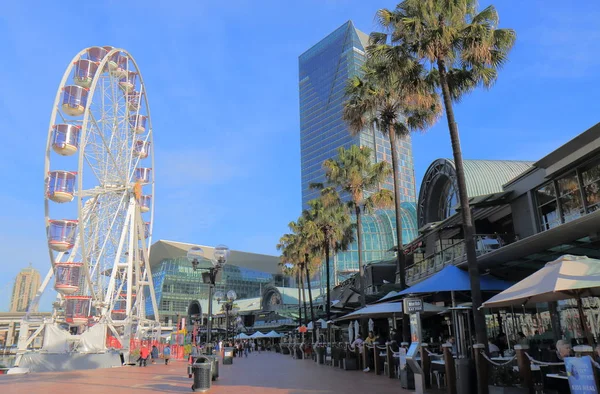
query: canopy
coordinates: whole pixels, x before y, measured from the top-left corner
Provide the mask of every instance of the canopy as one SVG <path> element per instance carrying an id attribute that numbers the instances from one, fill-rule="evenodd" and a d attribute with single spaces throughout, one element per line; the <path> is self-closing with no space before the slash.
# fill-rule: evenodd
<path id="1" fill-rule="evenodd" d="M 280 334 L 274 331 L 272 331 L 264 335 L 265 338 L 278 338 L 283 337 L 283 334 Z"/>
<path id="2" fill-rule="evenodd" d="M 253 339 L 260 338 L 264 338 L 265 336 L 266 335 L 259 331 L 256 332 L 249 337 L 249 338 Z"/>
<path id="3" fill-rule="evenodd" d="M 338 321 L 365 318 L 380 318 L 391 317 L 396 314 L 401 315 L 403 310 L 402 306 L 402 302 L 388 302 L 386 303 L 372 304 L 341 317 L 335 320 Z M 428 303 L 424 303 L 424 313 L 437 313 L 442 311 L 446 308 L 440 306 L 436 306 Z"/>
<path id="4" fill-rule="evenodd" d="M 488 308 L 503 307 L 513 305 L 529 305 L 544 302 L 551 302 L 566 299 L 600 295 L 600 260 L 594 259 L 584 256 L 564 255 L 556 260 L 546 264 L 543 268 L 483 303 L 482 307 Z"/>
<path id="5" fill-rule="evenodd" d="M 419 294 L 426 293 L 431 293 L 445 291 L 471 291 L 470 281 L 468 272 L 461 269 L 453 265 L 449 265 L 434 275 L 427 279 L 398 293 L 397 295 Z M 492 276 L 487 275 L 480 277 L 480 285 L 482 291 L 499 291 L 507 289 L 512 285 L 512 283 L 500 280 Z"/>
<path id="6" fill-rule="evenodd" d="M 241 333 L 237 335 L 233 338 L 236 339 L 246 339 L 250 338 L 249 336 L 244 333 Z"/>

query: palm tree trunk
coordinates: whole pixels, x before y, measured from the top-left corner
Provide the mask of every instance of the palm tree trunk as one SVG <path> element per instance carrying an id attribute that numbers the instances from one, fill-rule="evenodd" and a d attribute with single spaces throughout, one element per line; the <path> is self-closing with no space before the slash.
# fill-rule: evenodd
<path id="1" fill-rule="evenodd" d="M 357 235 L 358 251 L 359 273 L 359 278 L 361 307 L 366 307 L 365 286 L 365 281 L 363 265 L 362 246 L 362 221 L 361 210 L 360 206 L 356 203 L 355 208 L 357 223 Z M 365 338 L 368 332 L 368 322 L 366 318 L 360 318 L 360 324 L 362 337 Z"/>
<path id="2" fill-rule="evenodd" d="M 301 326 L 302 324 L 302 314 L 301 295 L 301 290 L 300 286 L 301 282 L 301 273 L 299 269 L 297 272 L 298 277 L 298 281 L 297 285 L 298 289 L 298 308 L 299 318 L 298 325 Z"/>
<path id="3" fill-rule="evenodd" d="M 459 132 L 455 120 L 446 73 L 445 62 L 440 57 L 437 62 L 445 110 L 448 122 L 456 172 L 463 227 L 464 237 L 470 282 L 472 299 L 472 306 L 477 343 L 484 344 L 488 344 L 485 317 L 483 313 L 479 308 L 482 303 L 482 296 L 480 286 L 480 278 L 474 239 L 474 230 L 467 192 L 460 142 Z M 483 346 L 485 350 L 489 347 Z"/>
<path id="4" fill-rule="evenodd" d="M 326 302 L 327 300 L 326 309 L 326 313 L 327 321 L 331 320 L 330 319 L 330 305 L 331 307 L 330 291 L 330 246 L 327 232 L 325 232 L 325 244 L 326 266 L 326 283 L 327 287 L 326 292 Z"/>
<path id="5" fill-rule="evenodd" d="M 316 326 L 313 305 L 313 303 L 311 287 L 309 269 L 308 258 L 308 254 L 305 254 L 305 265 L 306 279 L 308 287 L 309 298 L 310 306 L 311 317 L 311 321 L 313 325 L 312 334 L 313 343 L 316 343 Z"/>
<path id="6" fill-rule="evenodd" d="M 388 132 L 392 158 L 394 194 L 396 225 L 397 247 L 396 276 L 400 281 L 400 286 L 403 291 L 406 287 L 406 276 L 405 257 L 403 249 L 402 222 L 401 202 L 399 189 L 400 185 L 398 163 L 398 143 L 394 128 L 390 125 Z M 402 321 L 402 333 L 403 341 L 408 342 L 410 341 L 410 328 L 408 316 L 407 314 L 403 314 Z"/>
<path id="7" fill-rule="evenodd" d="M 304 315 L 306 324 L 308 324 L 308 317 L 306 301 L 306 296 L 304 280 L 301 274 L 302 287 L 302 297 L 303 301 Z M 301 264 L 300 271 L 302 274 L 303 267 Z"/>
<path id="8" fill-rule="evenodd" d="M 362 226 L 361 209 L 359 205 L 355 203 L 355 209 L 357 224 L 357 233 L 358 255 L 359 270 L 360 290 L 361 305 L 363 308 L 366 304 L 365 295 L 365 282 L 363 266 L 362 245 Z"/>

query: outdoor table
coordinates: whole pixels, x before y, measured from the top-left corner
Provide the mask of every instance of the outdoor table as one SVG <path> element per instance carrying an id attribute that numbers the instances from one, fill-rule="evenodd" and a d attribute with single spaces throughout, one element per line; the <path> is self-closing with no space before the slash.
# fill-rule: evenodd
<path id="1" fill-rule="evenodd" d="M 496 361 L 508 361 L 514 359 L 514 357 L 492 357 L 491 360 Z"/>
<path id="2" fill-rule="evenodd" d="M 431 364 L 435 364 L 445 366 L 445 361 L 442 359 L 438 359 L 436 360 L 431 360 Z"/>
<path id="3" fill-rule="evenodd" d="M 537 364 L 531 364 L 530 368 L 532 372 L 533 371 L 540 371 L 540 366 Z M 513 366 L 513 370 L 516 372 L 520 371 L 519 370 L 519 367 L 517 366 Z"/>
<path id="4" fill-rule="evenodd" d="M 547 377 L 552 378 L 567 380 L 568 380 L 568 376 L 564 375 L 556 374 L 546 374 Z"/>

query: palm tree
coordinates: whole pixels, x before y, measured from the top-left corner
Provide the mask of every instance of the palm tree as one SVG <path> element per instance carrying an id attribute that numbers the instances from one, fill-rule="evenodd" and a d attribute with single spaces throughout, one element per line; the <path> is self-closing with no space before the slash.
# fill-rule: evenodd
<path id="1" fill-rule="evenodd" d="M 317 258 L 321 261 L 324 255 L 326 266 L 326 315 L 328 322 L 330 319 L 330 308 L 331 304 L 330 293 L 330 256 L 344 250 L 347 250 L 349 246 L 354 239 L 353 230 L 351 219 L 337 192 L 331 188 L 326 188 L 321 190 L 321 195 L 316 199 L 309 201 L 309 209 L 304 211 L 303 215 L 311 227 L 313 250 Z M 314 230 L 319 231 L 322 237 L 318 237 Z"/>
<path id="2" fill-rule="evenodd" d="M 315 319 L 310 278 L 311 266 L 318 266 L 321 260 L 320 256 L 315 252 L 318 248 L 321 242 L 321 234 L 318 228 L 308 219 L 302 215 L 296 222 L 292 221 L 288 225 L 292 233 L 286 234 L 281 238 L 277 248 L 282 251 L 282 262 L 291 263 L 295 268 L 297 272 L 300 286 L 302 287 L 302 296 L 299 289 L 299 298 L 303 298 L 305 320 L 308 322 L 308 315 L 306 305 L 306 297 L 304 280 L 306 280 L 308 288 L 311 319 L 313 323 L 313 341 L 316 341 Z"/>
<path id="3" fill-rule="evenodd" d="M 380 9 L 377 14 L 379 22 L 390 33 L 390 40 L 399 46 L 405 48 L 431 70 L 427 79 L 441 91 L 449 129 L 455 165 L 472 295 L 472 303 L 477 341 L 486 345 L 487 337 L 484 313 L 478 309 L 482 301 L 474 238 L 474 230 L 468 200 L 460 141 L 452 104 L 480 85 L 489 88 L 496 81 L 498 71 L 508 59 L 508 55 L 516 39 L 516 34 L 512 29 L 498 29 L 499 16 L 495 8 L 492 4 L 478 13 L 476 0 L 405 0 L 398 5 L 395 10 Z"/>
<path id="4" fill-rule="evenodd" d="M 357 134 L 368 128 L 379 130 L 389 138 L 391 150 L 396 224 L 397 250 L 396 272 L 402 289 L 406 288 L 405 269 L 405 256 L 403 250 L 402 221 L 400 190 L 400 174 L 398 154 L 399 150 L 399 139 L 406 137 L 411 131 L 424 130 L 436 121 L 440 112 L 439 98 L 425 79 L 425 69 L 404 51 L 395 51 L 397 62 L 390 62 L 389 58 L 381 56 L 370 56 L 363 68 L 363 76 L 350 79 L 346 91 L 348 98 L 344 105 L 343 117 L 347 121 L 351 134 Z M 407 319 L 403 319 L 403 339 L 408 340 L 410 333 Z"/>
<path id="5" fill-rule="evenodd" d="M 299 255 L 298 248 L 299 238 L 297 234 L 289 233 L 283 235 L 277 245 L 277 249 L 282 252 L 279 264 L 284 266 L 284 269 L 292 275 L 296 275 L 297 279 L 298 293 L 298 324 L 300 327 L 303 323 L 302 314 L 302 304 L 303 304 L 301 291 L 304 290 L 302 275 L 301 263 L 298 259 Z M 306 305 L 304 304 L 305 313 L 304 315 L 306 319 L 308 319 L 306 312 Z"/>
<path id="6" fill-rule="evenodd" d="M 321 261 L 320 256 L 314 252 L 319 248 L 321 235 L 316 226 L 304 214 L 296 221 L 289 224 L 290 229 L 295 233 L 298 238 L 298 258 L 300 262 L 300 270 L 305 273 L 309 296 L 309 303 L 311 315 L 313 344 L 316 341 L 316 328 L 311 285 L 310 280 L 310 276 L 311 266 L 318 266 Z M 305 295 L 303 300 L 307 301 Z"/>
<path id="7" fill-rule="evenodd" d="M 328 186 L 335 188 L 339 188 L 350 195 L 349 207 L 356 214 L 357 228 L 358 257 L 359 267 L 360 285 L 361 307 L 366 305 L 362 249 L 362 213 L 368 213 L 377 208 L 387 207 L 393 205 L 393 196 L 390 190 L 384 189 L 379 189 L 380 184 L 385 181 L 391 172 L 389 164 L 384 162 L 373 164 L 371 149 L 354 145 L 347 150 L 341 146 L 337 151 L 337 159 L 328 159 L 323 164 Z"/>

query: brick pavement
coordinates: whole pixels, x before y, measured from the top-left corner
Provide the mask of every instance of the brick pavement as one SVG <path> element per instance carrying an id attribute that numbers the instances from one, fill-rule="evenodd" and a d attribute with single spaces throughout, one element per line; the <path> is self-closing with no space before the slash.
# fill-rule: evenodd
<path id="1" fill-rule="evenodd" d="M 252 393 L 271 394 L 346 393 L 356 394 L 369 393 L 410 393 L 410 391 L 402 390 L 398 380 L 357 371 L 347 371 L 317 364 L 310 360 L 295 360 L 288 355 L 266 352 L 261 354 L 253 353 L 246 358 L 234 358 L 234 365 L 220 365 L 220 376 L 208 393 L 223 394 L 233 393 L 240 394 Z M 146 368 L 132 367 L 63 372 L 54 372 L 23 375 L 0 375 L 0 394 L 50 393 L 71 394 L 80 393 L 93 394 L 100 393 L 105 394 L 178 393 L 191 392 L 192 379 L 187 378 L 186 364 L 182 362 L 174 362 L 168 366 L 162 364 L 150 365 Z"/>

